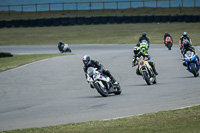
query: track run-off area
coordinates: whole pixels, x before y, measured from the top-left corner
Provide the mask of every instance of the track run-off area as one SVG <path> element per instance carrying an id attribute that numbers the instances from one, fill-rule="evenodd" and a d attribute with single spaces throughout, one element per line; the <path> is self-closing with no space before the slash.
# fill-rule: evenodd
<path id="1" fill-rule="evenodd" d="M 60 56 L 39 61 L 22 66 L 9 70 L 0 73 L 0 131 L 23 128 L 38 127 L 78 122 L 110 119 L 166 110 L 181 108 L 200 104 L 200 77 L 195 77 L 190 73 L 186 69 L 182 64 L 180 49 L 178 45 L 173 45 L 172 50 L 169 50 L 163 45 L 154 44 L 150 45 L 149 52 L 151 59 L 155 64 L 158 73 L 157 80 L 157 84 L 148 86 L 141 76 L 136 75 L 136 67 L 132 67 L 131 63 L 133 54 L 133 48 L 136 44 L 86 44 L 84 45 L 69 45 L 72 51 L 73 55 Z M 122 89 L 121 95 L 110 95 L 107 97 L 102 97 L 96 90 L 91 88 L 87 82 L 83 70 L 82 57 L 85 55 L 90 55 L 91 59 L 98 60 L 105 68 L 109 69 L 111 73 L 121 85 Z M 60 54 L 56 45 L 35 45 L 33 46 L 0 46 L 1 51 L 11 52 L 13 54 Z M 199 47 L 195 47 L 196 51 L 200 55 Z"/>

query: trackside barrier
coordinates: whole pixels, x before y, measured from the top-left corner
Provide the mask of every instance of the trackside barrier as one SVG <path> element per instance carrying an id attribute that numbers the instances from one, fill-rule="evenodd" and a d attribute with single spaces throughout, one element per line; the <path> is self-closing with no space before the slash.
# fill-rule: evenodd
<path id="1" fill-rule="evenodd" d="M 193 22 L 200 22 L 200 15 L 178 15 L 174 16 L 168 15 L 156 16 L 152 15 L 154 16 L 106 16 L 86 17 L 77 17 L 57 18 L 47 18 L 39 19 L 19 20 L 15 20 L 3 21 L 5 20 L 0 21 L 0 28 L 8 27 L 6 28 L 15 27 L 32 27 L 55 26 L 61 26 L 59 25 L 66 26 L 80 25 L 87 24 L 85 25 L 98 24 L 111 24 L 118 23 L 116 24 L 127 23 L 157 23 L 164 22 L 162 23 L 171 22 L 188 22 L 186 23 Z"/>

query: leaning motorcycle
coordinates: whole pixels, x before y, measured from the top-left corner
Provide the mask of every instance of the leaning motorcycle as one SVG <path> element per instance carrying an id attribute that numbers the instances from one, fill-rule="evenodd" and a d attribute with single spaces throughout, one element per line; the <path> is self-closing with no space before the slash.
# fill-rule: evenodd
<path id="1" fill-rule="evenodd" d="M 71 49 L 70 49 L 68 44 L 62 43 L 59 42 L 58 45 L 58 50 L 62 53 L 67 52 L 71 53 Z"/>
<path id="2" fill-rule="evenodd" d="M 139 70 L 142 75 L 144 80 L 145 80 L 148 85 L 155 84 L 157 83 L 156 76 L 152 68 L 148 62 L 149 61 L 145 61 L 145 57 L 141 56 L 138 60 L 138 63 L 137 63 L 139 67 Z"/>
<path id="3" fill-rule="evenodd" d="M 195 78 L 196 77 L 199 75 L 199 65 L 197 57 L 194 53 L 195 52 L 187 51 L 185 55 L 185 58 L 184 59 L 186 63 L 187 70 L 193 74 Z"/>
<path id="4" fill-rule="evenodd" d="M 102 97 L 107 97 L 108 95 L 109 94 L 114 93 L 116 95 L 120 95 L 122 91 L 120 85 L 115 85 L 112 83 L 110 78 L 102 74 L 98 71 L 97 70 L 96 68 L 90 67 L 87 70 L 87 80 L 90 84 L 92 87 L 96 88 L 96 89 L 100 95 L 104 96 Z"/>
<path id="5" fill-rule="evenodd" d="M 173 43 L 171 37 L 167 36 L 169 37 L 166 37 L 165 42 L 165 46 L 169 49 L 167 50 L 171 50 Z"/>

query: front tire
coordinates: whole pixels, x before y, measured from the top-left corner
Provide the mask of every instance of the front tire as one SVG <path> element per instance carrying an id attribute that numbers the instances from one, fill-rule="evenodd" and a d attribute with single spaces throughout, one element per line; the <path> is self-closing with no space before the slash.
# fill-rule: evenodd
<path id="1" fill-rule="evenodd" d="M 99 86 L 99 83 L 95 83 L 94 86 L 100 95 L 104 96 L 102 97 L 107 97 L 108 96 L 108 92 L 106 88 L 102 88 L 100 84 Z"/>
<path id="2" fill-rule="evenodd" d="M 143 76 L 145 80 L 148 85 L 151 85 L 150 78 L 148 76 L 147 72 L 145 70 L 143 73 Z"/>
<path id="3" fill-rule="evenodd" d="M 167 46 L 169 51 L 170 49 L 171 51 L 172 44 L 170 43 L 166 44 L 169 46 Z"/>
<path id="4" fill-rule="evenodd" d="M 196 76 L 197 78 L 198 74 L 195 68 L 194 64 L 191 64 L 191 71 L 193 74 L 195 78 Z"/>

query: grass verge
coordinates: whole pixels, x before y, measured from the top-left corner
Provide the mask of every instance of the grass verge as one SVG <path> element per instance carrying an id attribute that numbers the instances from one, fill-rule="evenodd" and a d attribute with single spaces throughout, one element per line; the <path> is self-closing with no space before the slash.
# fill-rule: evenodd
<path id="1" fill-rule="evenodd" d="M 184 31 L 187 31 L 191 39 L 192 39 L 193 45 L 199 45 L 200 43 L 199 39 L 200 37 L 199 35 L 200 23 L 143 23 L 136 23 L 132 24 L 113 24 L 91 25 L 65 26 L 51 27 L 38 27 L 30 28 L 32 27 L 22 28 L 0 28 L 0 45 L 24 45 L 47 44 L 57 44 L 59 40 L 61 40 L 66 43 L 71 44 L 136 44 L 138 40 L 142 33 L 142 32 L 146 32 L 151 44 L 163 44 L 163 38 L 165 31 L 169 32 L 172 36 L 174 41 L 174 44 L 178 44 L 179 39 Z"/>
<path id="2" fill-rule="evenodd" d="M 15 55 L 12 57 L 0 58 L 0 72 L 10 69 L 20 66 L 33 62 L 44 59 L 49 58 L 55 57 L 58 56 L 63 56 L 63 54 L 29 54 L 31 55 L 27 54 L 29 55 Z"/>
<path id="3" fill-rule="evenodd" d="M 200 106 L 193 106 L 193 107 L 182 109 L 172 110 L 166 111 L 162 111 L 155 113 L 151 113 L 138 116 L 134 116 L 125 118 L 118 119 L 105 121 L 94 121 L 79 123 L 73 123 L 62 125 L 45 127 L 41 128 L 35 128 L 21 129 L 9 131 L 5 131 L 4 133 L 198 133 L 200 130 Z"/>

